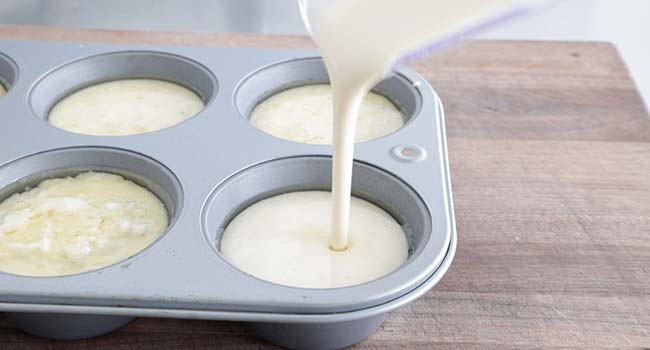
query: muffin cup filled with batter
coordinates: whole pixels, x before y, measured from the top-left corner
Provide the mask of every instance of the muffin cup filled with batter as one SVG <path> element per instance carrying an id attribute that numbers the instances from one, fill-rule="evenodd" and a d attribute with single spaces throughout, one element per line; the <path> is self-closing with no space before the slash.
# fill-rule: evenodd
<path id="1" fill-rule="evenodd" d="M 159 239 L 166 231 L 182 202 L 180 187 L 173 175 L 152 160 L 142 156 L 123 151 L 104 148 L 77 148 L 45 152 L 20 159 L 6 166 L 4 172 L 17 172 L 37 168 L 35 173 L 25 174 L 22 180 L 13 183 L 0 190 L 0 272 L 35 277 L 66 276 L 99 269 L 115 264 L 136 255 Z M 84 165 L 96 163 L 98 158 L 107 164 L 97 165 Z"/>
<path id="2" fill-rule="evenodd" d="M 291 141 L 309 144 L 332 144 L 332 94 L 326 69 L 320 57 L 282 62 L 261 69 L 251 74 L 240 83 L 235 95 L 235 103 L 239 111 L 253 126 L 270 135 Z M 403 76 L 396 74 L 379 83 L 366 97 L 359 112 L 355 141 L 360 142 L 369 141 L 390 135 L 405 126 L 418 114 L 421 104 L 421 97 L 416 87 L 417 83 L 410 81 Z"/>
<path id="3" fill-rule="evenodd" d="M 331 203 L 330 187 L 331 183 L 331 157 L 294 157 L 267 162 L 240 172 L 217 188 L 209 198 L 203 213 L 204 230 L 209 244 L 231 265 L 245 273 L 268 282 L 292 287 L 326 289 L 355 286 L 380 279 L 408 266 L 411 258 L 418 255 L 431 232 L 431 216 L 419 196 L 408 186 L 393 176 L 368 164 L 356 163 L 353 184 L 350 245 L 345 252 L 332 251 L 328 245 Z M 236 198 L 242 202 L 233 203 Z"/>
<path id="4" fill-rule="evenodd" d="M 141 134 L 171 127 L 199 114 L 212 99 L 217 92 L 217 81 L 210 71 L 198 63 L 178 56 L 155 52 L 120 52 L 94 56 L 64 65 L 41 78 L 31 91 L 30 102 L 35 113 L 53 126 L 75 133 L 99 136 L 119 136 Z"/>
<path id="5" fill-rule="evenodd" d="M 167 213 L 161 201 L 152 193 L 119 175 L 99 172 L 87 172 L 74 176 L 44 180 L 35 187 L 13 195 L 0 203 L 0 271 L 25 276 L 57 276 L 74 274 L 104 267 L 123 260 L 135 254 L 152 243 L 166 230 L 168 223 Z"/>

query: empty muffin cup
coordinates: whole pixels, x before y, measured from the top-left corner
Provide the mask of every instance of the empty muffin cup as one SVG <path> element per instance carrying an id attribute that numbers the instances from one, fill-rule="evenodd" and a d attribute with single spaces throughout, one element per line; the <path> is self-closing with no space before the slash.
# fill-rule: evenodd
<path id="1" fill-rule="evenodd" d="M 163 53 L 140 51 L 142 52 L 119 52 L 89 57 L 65 65 L 47 74 L 38 81 L 31 92 L 30 101 L 35 113 L 55 126 L 76 133 L 100 136 L 118 136 L 140 134 L 172 127 L 200 113 L 211 100 L 217 91 L 216 79 L 209 70 L 198 63 L 182 57 Z"/>
<path id="2" fill-rule="evenodd" d="M 309 58 L 282 62 L 261 69 L 251 74 L 240 83 L 235 96 L 235 103 L 240 113 L 254 126 L 268 134 L 291 141 L 312 144 L 332 144 L 332 94 L 326 68 L 321 58 Z M 368 141 L 386 136 L 400 129 L 416 116 L 421 106 L 421 96 L 411 81 L 402 75 L 395 73 L 374 87 L 362 103 L 357 120 L 356 142 Z"/>

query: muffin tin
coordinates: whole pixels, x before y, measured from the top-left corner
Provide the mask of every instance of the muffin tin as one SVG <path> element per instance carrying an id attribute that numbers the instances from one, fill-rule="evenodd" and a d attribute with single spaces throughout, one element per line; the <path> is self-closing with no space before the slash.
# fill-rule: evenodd
<path id="1" fill-rule="evenodd" d="M 382 278 L 359 285 L 333 289 L 305 289 L 276 285 L 243 273 L 225 261 L 218 251 L 220 236 L 229 220 L 251 203 L 287 191 L 330 189 L 331 146 L 300 144 L 271 136 L 253 127 L 246 118 L 257 104 L 267 97 L 286 88 L 329 81 L 323 63 L 315 51 L 85 44 L 21 41 L 0 41 L 0 79 L 9 91 L 1 100 L 0 200 L 48 178 L 71 175 L 90 170 L 117 173 L 151 190 L 163 201 L 171 217 L 168 231 L 149 247 L 125 261 L 97 270 L 64 277 L 26 277 L 0 273 L 0 311 L 7 312 L 17 325 L 28 333 L 55 339 L 77 339 L 107 333 L 127 323 L 133 317 L 193 318 L 249 322 L 254 332 L 276 344 L 291 348 L 328 349 L 344 347 L 364 339 L 381 325 L 386 313 L 411 301 L 432 288 L 444 276 L 455 254 L 456 238 L 447 157 L 442 103 L 424 78 L 409 69 L 400 68 L 373 89 L 391 100 L 405 113 L 405 126 L 391 135 L 356 144 L 352 194 L 381 206 L 402 223 L 410 243 L 410 257 L 402 267 Z M 47 123 L 48 110 L 61 98 L 84 87 L 104 81 L 132 77 L 164 79 L 193 89 L 207 104 L 201 113 L 175 126 L 145 134 L 113 137 L 82 135 L 61 130 Z"/>

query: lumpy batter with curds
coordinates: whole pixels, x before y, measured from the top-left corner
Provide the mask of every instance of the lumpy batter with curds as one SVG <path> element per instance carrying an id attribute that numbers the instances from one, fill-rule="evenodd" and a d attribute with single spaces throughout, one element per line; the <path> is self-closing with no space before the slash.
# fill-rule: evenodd
<path id="1" fill-rule="evenodd" d="M 292 141 L 313 144 L 332 144 L 333 128 L 333 99 L 331 86 L 326 84 L 314 84 L 289 89 L 273 95 L 255 107 L 250 118 L 252 124 L 271 135 Z M 392 102 L 382 95 L 370 92 L 363 100 L 358 114 L 355 141 L 360 142 L 371 140 L 387 135 L 401 128 L 404 124 L 404 119 L 402 114 Z"/>
<path id="2" fill-rule="evenodd" d="M 335 251 L 329 248 L 328 242 L 331 231 L 330 213 L 332 208 L 332 193 L 323 191 L 305 191 L 283 194 L 260 201 L 245 209 L 228 224 L 221 239 L 220 250 L 225 259 L 243 271 L 262 279 L 284 285 L 306 288 L 334 288 L 361 284 L 381 277 L 400 267 L 408 258 L 408 244 L 405 233 L 399 223 L 385 211 L 372 203 L 355 197 L 351 198 L 351 216 L 348 248 L 344 251 Z"/>
<path id="3" fill-rule="evenodd" d="M 101 268 L 121 261 L 141 251 L 157 239 L 168 227 L 168 215 L 163 203 L 148 190 L 118 175 L 95 172 L 88 172 L 72 177 L 44 180 L 35 187 L 9 197 L 0 204 L 0 271 L 25 276 L 57 276 L 74 274 Z"/>
<path id="4" fill-rule="evenodd" d="M 76 133 L 100 136 L 115 136 L 141 134 L 174 126 L 197 114 L 203 110 L 205 102 L 195 93 L 186 87 L 170 82 L 153 79 L 123 79 L 97 84 L 80 90 L 63 99 L 54 106 L 48 115 L 48 121 L 56 127 Z"/>

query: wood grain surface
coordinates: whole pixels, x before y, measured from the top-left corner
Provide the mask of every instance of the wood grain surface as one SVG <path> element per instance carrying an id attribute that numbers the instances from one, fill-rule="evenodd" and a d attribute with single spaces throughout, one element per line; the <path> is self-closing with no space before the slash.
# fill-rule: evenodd
<path id="1" fill-rule="evenodd" d="M 355 349 L 650 349 L 650 117 L 621 59 L 612 45 L 603 43 L 475 41 L 415 65 L 441 95 L 446 107 L 449 148 L 459 239 L 457 258 L 443 281 L 423 298 L 392 314 L 380 330 Z M 33 338 L 18 331 L 0 314 L 0 349 L 273 349 L 271 345 L 255 338 L 243 324 L 204 321 L 139 319 L 111 335 L 77 342 L 55 342 Z M 20 39 L 209 46 L 299 48 L 314 46 L 304 37 L 137 32 L 25 27 L 0 27 L 0 37 Z"/>

